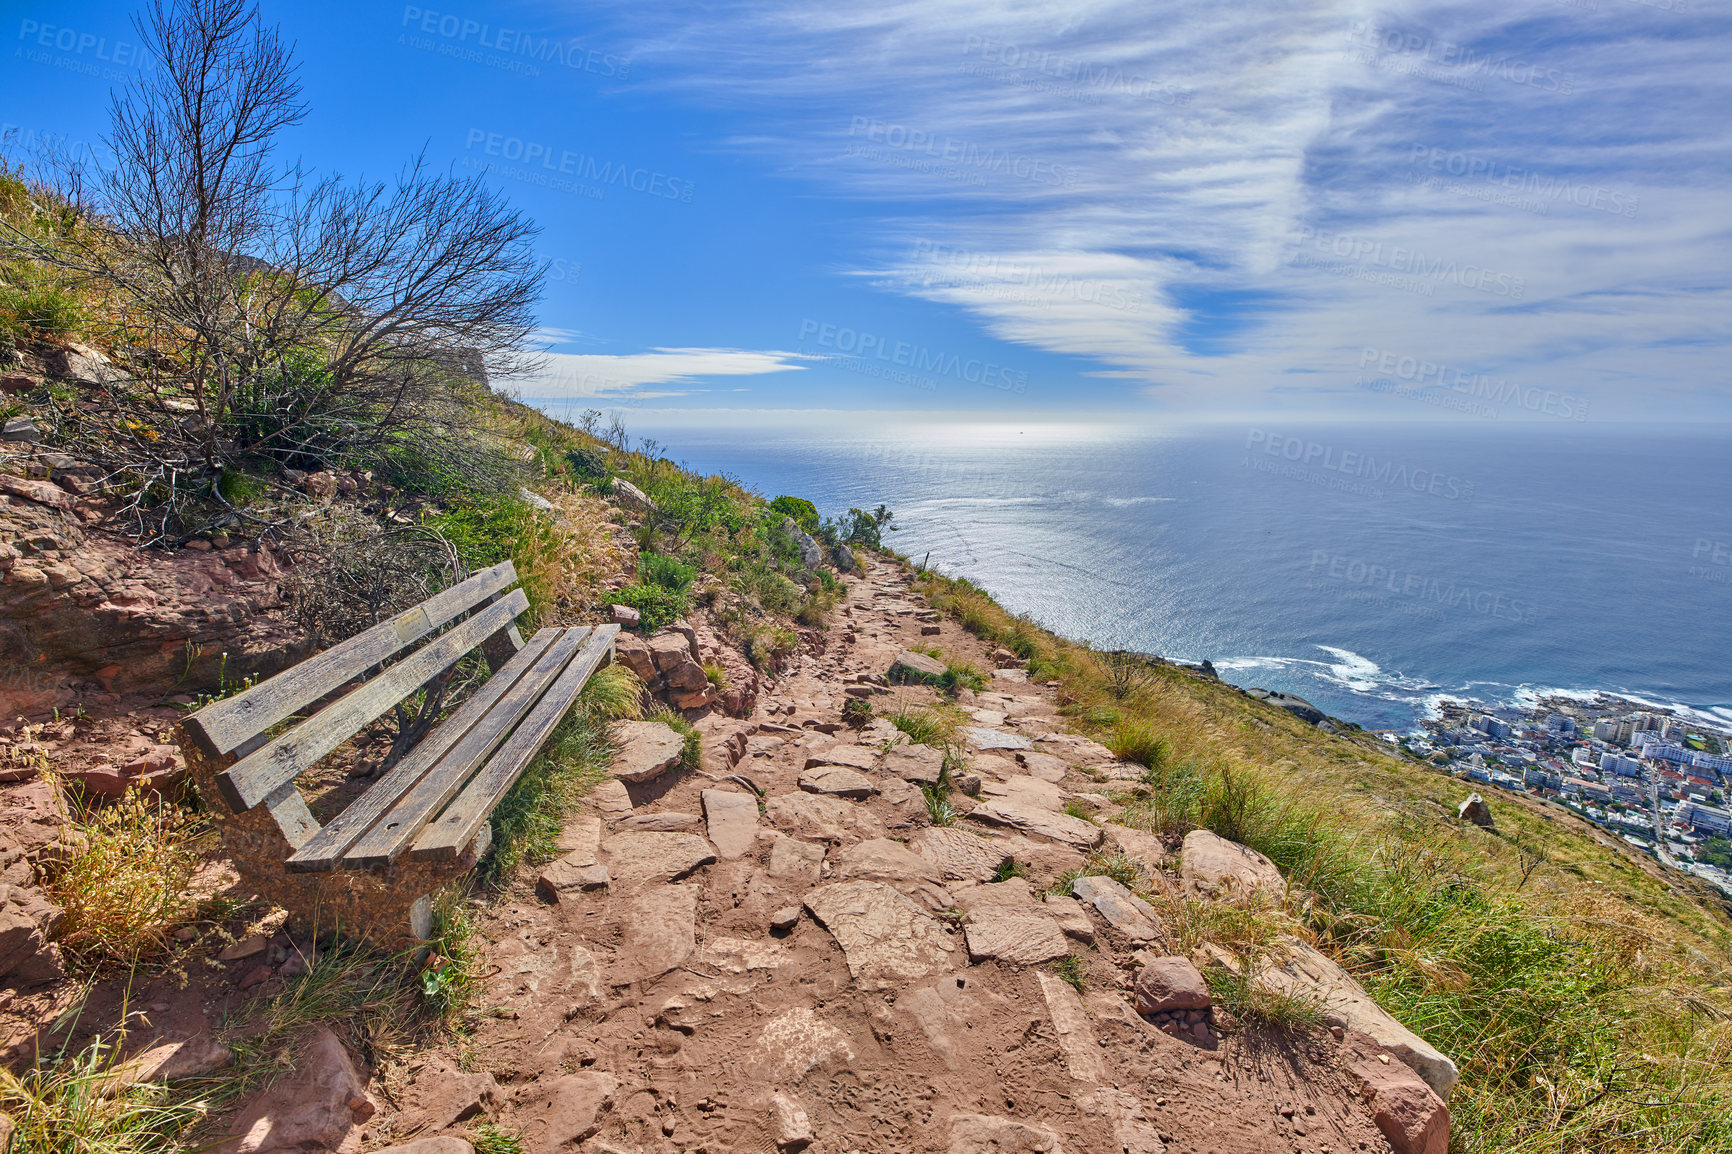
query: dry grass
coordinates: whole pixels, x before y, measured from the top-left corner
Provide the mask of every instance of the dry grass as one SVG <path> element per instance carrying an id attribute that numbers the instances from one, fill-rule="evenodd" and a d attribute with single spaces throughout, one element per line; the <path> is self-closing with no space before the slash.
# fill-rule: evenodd
<path id="1" fill-rule="evenodd" d="M 51 898 L 66 911 L 58 939 L 66 952 L 89 966 L 130 962 L 163 950 L 173 929 L 193 913 L 196 904 L 189 896 L 189 884 L 202 859 L 195 846 L 202 827 L 191 813 L 156 796 L 134 790 L 112 805 L 79 807 L 67 815 L 66 855 L 50 876 L 48 888 Z"/>
<path id="2" fill-rule="evenodd" d="M 1218 681 L 1160 663 L 1127 677 L 1120 663 L 1014 617 L 968 583 L 927 576 L 920 584 L 931 602 L 983 637 L 1009 646 L 1031 660 L 1031 680 L 1062 682 L 1060 705 L 1073 725 L 1106 741 L 1132 736 L 1166 743 L 1119 821 L 1170 835 L 1204 827 L 1269 854 L 1298 888 L 1285 907 L 1165 901 L 1181 941 L 1213 940 L 1254 958 L 1282 933 L 1309 935 L 1359 977 L 1387 1010 L 1458 1061 L 1464 1078 L 1451 1103 L 1458 1148 L 1539 1154 L 1589 1149 L 1607 1152 L 1732 1150 L 1732 927 L 1721 902 L 1587 825 L 1530 800 L 1500 794 L 1489 799 L 1503 836 L 1450 820 L 1461 785 L 1360 732 L 1331 737 Z M 1303 1005 L 1257 1005 L 1250 987 L 1217 991 L 1252 1016 L 1297 1023 L 1307 1019 Z M 1523 875 L 1537 846 L 1547 861 L 1530 880 Z"/>

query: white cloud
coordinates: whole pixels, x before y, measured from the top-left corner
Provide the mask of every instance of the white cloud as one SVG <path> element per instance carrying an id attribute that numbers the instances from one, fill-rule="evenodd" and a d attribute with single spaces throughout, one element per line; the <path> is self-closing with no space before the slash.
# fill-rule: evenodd
<path id="1" fill-rule="evenodd" d="M 709 378 L 751 376 L 804 369 L 807 358 L 797 353 L 719 348 L 657 348 L 644 353 L 619 355 L 545 353 L 540 368 L 513 381 L 511 386 L 522 396 L 540 399 L 592 399 L 605 402 L 683 396 L 700 389 L 690 388 L 653 388 L 657 386 L 694 386 Z"/>
<path id="2" fill-rule="evenodd" d="M 1724 397 L 1732 233 L 1725 191 L 1732 94 L 1724 26 L 1713 16 L 1624 2 L 1601 5 L 1399 2 L 1376 11 L 1361 2 L 1074 0 L 1059 7 L 1016 0 L 923 0 L 853 7 L 822 0 L 760 0 L 716 9 L 676 3 L 619 9 L 638 58 L 739 126 L 729 146 L 840 198 L 895 204 L 853 271 L 884 290 L 959 307 L 1003 340 L 1098 361 L 1103 375 L 1179 405 L 1261 394 L 1301 379 L 1366 401 L 1354 382 L 1362 349 L 1376 347 L 1608 399 L 1644 400 L 1652 390 Z"/>

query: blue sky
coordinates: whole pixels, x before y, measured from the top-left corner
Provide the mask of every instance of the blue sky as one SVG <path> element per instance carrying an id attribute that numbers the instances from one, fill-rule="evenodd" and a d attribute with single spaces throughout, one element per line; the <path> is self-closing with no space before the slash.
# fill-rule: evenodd
<path id="1" fill-rule="evenodd" d="M 765 410 L 863 410 L 968 415 L 1246 416 L 1355 420 L 1534 421 L 1559 427 L 1732 418 L 1732 196 L 1727 192 L 1732 124 L 1732 15 L 1700 0 L 1428 4 L 910 2 L 855 5 L 766 0 L 734 4 L 266 2 L 261 9 L 296 44 L 312 113 L 284 148 L 317 170 L 382 178 L 422 150 L 433 164 L 483 172 L 540 223 L 550 275 L 541 313 L 549 356 L 543 375 L 515 387 L 554 406 L 678 410 L 697 423 L 757 420 Z M 49 139 L 100 150 L 110 81 L 138 64 L 127 4 L 6 4 L 0 123 L 15 151 Z"/>

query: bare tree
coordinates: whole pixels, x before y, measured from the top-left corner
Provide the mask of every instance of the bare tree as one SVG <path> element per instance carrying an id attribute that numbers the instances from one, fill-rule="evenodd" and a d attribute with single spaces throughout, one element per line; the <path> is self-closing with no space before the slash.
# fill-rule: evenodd
<path id="1" fill-rule="evenodd" d="M 67 184 L 93 227 L 52 243 L 14 231 L 2 241 L 12 252 L 53 265 L 115 302 L 116 341 L 126 352 L 129 374 L 68 414 L 84 452 L 126 477 L 141 539 L 175 539 L 199 530 L 198 516 L 245 520 L 215 483 L 225 471 L 271 462 L 306 469 L 375 462 L 395 452 L 422 454 L 463 439 L 461 392 L 530 366 L 529 337 L 543 273 L 531 250 L 536 228 L 481 181 L 434 172 L 418 157 L 389 182 L 353 183 L 275 161 L 276 139 L 306 113 L 291 52 L 247 0 L 155 0 L 137 26 L 157 68 L 112 100 L 112 169 Z"/>

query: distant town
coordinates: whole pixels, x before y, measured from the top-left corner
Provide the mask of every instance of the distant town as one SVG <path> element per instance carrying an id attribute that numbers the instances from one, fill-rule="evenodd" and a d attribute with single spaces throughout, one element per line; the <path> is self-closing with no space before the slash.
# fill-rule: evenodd
<path id="1" fill-rule="evenodd" d="M 1672 866 L 1699 877 L 1732 897 L 1732 812 L 1725 803 L 1732 784 L 1732 733 L 1618 698 L 1603 695 L 1590 703 L 1568 698 L 1544 698 L 1535 708 L 1475 708 L 1462 703 L 1444 702 L 1437 718 L 1423 722 L 1424 735 L 1385 733 L 1384 738 L 1466 780 L 1541 797 L 1609 830 Z"/>

